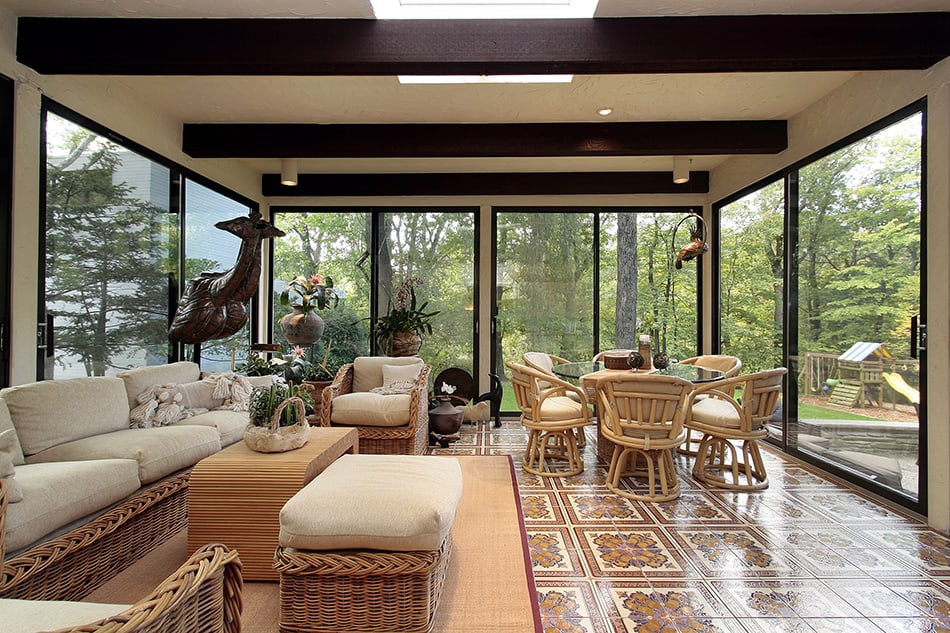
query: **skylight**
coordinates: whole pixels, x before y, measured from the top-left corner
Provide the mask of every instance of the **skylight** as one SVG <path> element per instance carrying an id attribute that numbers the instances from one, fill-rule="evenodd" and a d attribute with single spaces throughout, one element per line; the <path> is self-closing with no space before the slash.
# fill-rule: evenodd
<path id="1" fill-rule="evenodd" d="M 371 0 L 376 19 L 512 19 L 535 18 L 592 18 L 599 0 Z"/>
<path id="2" fill-rule="evenodd" d="M 483 84 L 506 83 L 570 83 L 574 75 L 559 75 L 553 74 L 551 75 L 421 75 L 399 75 L 398 79 L 401 84 Z"/>

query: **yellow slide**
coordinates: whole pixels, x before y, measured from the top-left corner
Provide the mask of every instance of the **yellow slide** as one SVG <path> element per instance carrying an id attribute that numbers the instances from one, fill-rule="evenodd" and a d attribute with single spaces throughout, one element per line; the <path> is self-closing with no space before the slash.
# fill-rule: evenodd
<path id="1" fill-rule="evenodd" d="M 885 381 L 891 389 L 907 398 L 913 404 L 920 405 L 920 395 L 918 390 L 906 383 L 902 376 L 895 372 L 883 372 L 882 375 Z"/>

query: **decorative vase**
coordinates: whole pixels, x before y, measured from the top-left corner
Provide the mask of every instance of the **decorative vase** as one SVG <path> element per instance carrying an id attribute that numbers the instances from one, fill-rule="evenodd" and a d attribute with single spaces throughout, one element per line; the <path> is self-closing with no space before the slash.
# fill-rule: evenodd
<path id="1" fill-rule="evenodd" d="M 325 327 L 325 321 L 313 310 L 305 311 L 299 306 L 293 306 L 293 312 L 282 317 L 278 322 L 283 335 L 290 344 L 307 346 L 311 345 L 321 337 Z"/>
<path id="2" fill-rule="evenodd" d="M 463 410 L 453 405 L 448 397 L 439 397 L 440 402 L 439 406 L 429 410 L 429 428 L 430 432 L 440 435 L 453 435 L 458 432 L 463 421 Z"/>
<path id="3" fill-rule="evenodd" d="M 397 332 L 393 334 L 388 352 L 390 356 L 397 356 L 399 357 L 416 355 L 421 347 L 422 339 L 416 332 Z"/>

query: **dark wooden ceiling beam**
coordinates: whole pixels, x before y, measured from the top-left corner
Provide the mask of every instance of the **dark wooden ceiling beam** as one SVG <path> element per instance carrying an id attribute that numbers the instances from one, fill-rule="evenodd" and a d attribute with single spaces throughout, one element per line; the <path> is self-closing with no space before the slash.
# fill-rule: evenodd
<path id="1" fill-rule="evenodd" d="M 582 195 L 690 193 L 709 193 L 709 173 L 705 171 L 691 171 L 688 183 L 673 184 L 672 172 L 581 172 L 559 173 L 453 173 L 351 174 L 299 174 L 297 186 L 281 185 L 279 174 L 263 174 L 262 179 L 262 195 L 269 197 L 307 197 L 354 196 L 385 197 L 401 196 L 556 195 Z"/>
<path id="2" fill-rule="evenodd" d="M 476 157 L 607 156 L 773 154 L 786 150 L 788 145 L 787 121 L 708 121 L 700 122 L 538 123 L 512 124 L 212 124 L 190 123 L 184 125 L 182 147 L 184 153 L 197 158 L 283 158 Z"/>
<path id="3" fill-rule="evenodd" d="M 161 19 L 19 17 L 16 59 L 43 74 L 151 75 L 296 75 L 500 74 L 572 73 L 579 74 L 694 73 L 722 72 L 926 69 L 950 54 L 950 12 L 923 13 L 657 17 L 556 20 L 458 20 L 454 21 L 329 19 Z"/>

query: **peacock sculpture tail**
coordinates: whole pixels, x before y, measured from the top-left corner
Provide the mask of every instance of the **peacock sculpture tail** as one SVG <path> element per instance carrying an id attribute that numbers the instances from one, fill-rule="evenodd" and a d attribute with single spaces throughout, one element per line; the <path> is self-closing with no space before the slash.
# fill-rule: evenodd
<path id="1" fill-rule="evenodd" d="M 203 273 L 200 277 L 189 280 L 179 301 L 175 315 L 169 328 L 169 339 L 189 344 L 228 337 L 242 328 L 248 320 L 247 301 L 257 292 L 261 270 L 261 246 L 264 239 L 282 236 L 286 234 L 263 219 L 257 210 L 248 215 L 217 223 L 214 227 L 230 232 L 242 240 L 236 263 L 229 271 L 218 273 Z"/>

